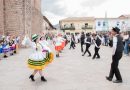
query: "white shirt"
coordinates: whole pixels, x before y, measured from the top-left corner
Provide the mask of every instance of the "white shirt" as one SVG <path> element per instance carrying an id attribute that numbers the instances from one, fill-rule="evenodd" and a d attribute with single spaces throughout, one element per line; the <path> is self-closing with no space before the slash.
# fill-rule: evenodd
<path id="1" fill-rule="evenodd" d="M 117 45 L 117 41 L 118 43 L 117 37 L 116 37 L 118 34 L 114 36 L 113 39 L 113 53 L 112 54 L 114 55 L 116 51 Z"/>
<path id="2" fill-rule="evenodd" d="M 129 35 L 124 35 L 123 39 L 124 41 L 128 39 L 129 39 Z"/>

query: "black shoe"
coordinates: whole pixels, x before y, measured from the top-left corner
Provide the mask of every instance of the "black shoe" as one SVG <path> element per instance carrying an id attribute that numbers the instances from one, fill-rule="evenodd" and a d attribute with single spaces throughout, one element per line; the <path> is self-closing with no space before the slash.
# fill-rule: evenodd
<path id="1" fill-rule="evenodd" d="M 122 83 L 124 81 L 120 80 L 115 80 L 117 81 L 113 81 L 113 83 Z"/>
<path id="2" fill-rule="evenodd" d="M 91 55 L 88 55 L 88 57 L 91 57 Z"/>
<path id="3" fill-rule="evenodd" d="M 108 81 L 112 81 L 112 78 L 106 76 L 106 78 Z"/>
<path id="4" fill-rule="evenodd" d="M 14 53 L 9 54 L 12 56 L 13 54 Z"/>
<path id="5" fill-rule="evenodd" d="M 96 59 L 94 57 L 91 59 Z"/>
<path id="6" fill-rule="evenodd" d="M 59 54 L 57 54 L 56 57 L 59 57 Z"/>
<path id="7" fill-rule="evenodd" d="M 100 57 L 98 57 L 95 59 L 100 59 Z"/>
<path id="8" fill-rule="evenodd" d="M 43 75 L 41 78 L 41 81 L 46 82 L 47 82 L 47 81 L 44 77 Z"/>
<path id="9" fill-rule="evenodd" d="M 85 54 L 81 55 L 84 56 L 84 55 Z"/>
<path id="10" fill-rule="evenodd" d="M 7 58 L 9 56 L 4 55 L 4 58 Z"/>
<path id="11" fill-rule="evenodd" d="M 32 75 L 28 78 L 31 79 L 32 81 L 36 81 L 34 79 L 34 75 Z"/>
<path id="12" fill-rule="evenodd" d="M 16 54 L 16 51 L 13 52 Z"/>
<path id="13" fill-rule="evenodd" d="M 58 57 L 58 55 L 55 56 Z"/>

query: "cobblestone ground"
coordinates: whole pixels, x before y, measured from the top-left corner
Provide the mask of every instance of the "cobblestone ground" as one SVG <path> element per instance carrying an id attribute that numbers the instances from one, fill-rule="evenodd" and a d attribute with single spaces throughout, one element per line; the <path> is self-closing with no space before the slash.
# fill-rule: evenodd
<path id="1" fill-rule="evenodd" d="M 52 64 L 51 64 L 44 70 L 43 71 L 44 75 L 48 81 L 49 82 L 42 82 L 41 83 L 40 78 L 38 73 L 35 77 L 36 81 L 35 82 L 31 82 L 28 78 L 32 71 L 28 68 L 27 67 L 27 58 L 30 52 L 30 49 L 24 49 L 20 50 L 18 54 L 8 58 L 0 61 L 0 90 L 130 90 L 130 56 L 128 57 L 123 56 L 119 66 L 123 79 L 124 82 L 121 84 L 115 84 L 111 82 L 108 82 L 105 78 L 109 73 L 111 61 L 111 48 L 103 46 L 102 46 L 100 51 L 101 59 L 98 59 L 92 60 L 92 57 L 87 57 L 87 53 L 86 56 L 82 57 L 82 53 L 80 51 L 80 45 L 77 45 L 76 49 L 74 50 L 69 50 L 68 47 L 69 49 L 68 45 L 62 53 L 60 58 L 55 58 L 55 59 Z M 91 46 L 90 50 L 92 54 L 94 50 L 94 48 L 95 47 Z"/>

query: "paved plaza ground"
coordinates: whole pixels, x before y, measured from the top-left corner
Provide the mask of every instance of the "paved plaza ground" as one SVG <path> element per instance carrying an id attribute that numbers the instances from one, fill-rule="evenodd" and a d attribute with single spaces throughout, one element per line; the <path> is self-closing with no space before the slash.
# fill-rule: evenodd
<path id="1" fill-rule="evenodd" d="M 60 58 L 55 58 L 53 62 L 44 70 L 43 71 L 44 75 L 48 81 L 46 82 L 42 82 L 41 83 L 40 78 L 38 73 L 35 77 L 36 82 L 33 82 L 28 78 L 32 71 L 28 68 L 27 67 L 27 58 L 30 52 L 30 49 L 21 49 L 18 54 L 17 54 L 6 59 L 1 60 L 0 63 L 0 90 L 130 90 L 130 56 L 128 57 L 123 56 L 119 66 L 123 79 L 123 83 L 119 84 L 116 84 L 108 81 L 104 78 L 109 74 L 110 69 L 111 59 L 111 55 L 112 49 L 108 47 L 102 46 L 100 51 L 101 59 L 98 59 L 92 60 L 92 57 L 87 57 L 87 53 L 83 58 L 81 51 L 80 50 L 80 45 L 77 45 L 76 49 L 74 50 L 69 50 L 68 47 L 69 49 L 68 45 L 62 53 Z M 94 47 L 92 45 L 90 49 L 93 55 L 94 51 Z"/>

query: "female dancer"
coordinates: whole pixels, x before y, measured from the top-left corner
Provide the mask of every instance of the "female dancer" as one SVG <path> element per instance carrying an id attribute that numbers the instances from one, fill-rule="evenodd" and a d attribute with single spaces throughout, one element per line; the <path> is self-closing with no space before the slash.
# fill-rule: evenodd
<path id="1" fill-rule="evenodd" d="M 44 77 L 42 71 L 44 69 L 46 65 L 47 62 L 48 64 L 48 61 L 46 53 L 43 53 L 42 51 L 43 49 L 40 43 L 39 42 L 39 36 L 37 34 L 33 34 L 35 35 L 32 35 L 32 41 L 28 38 L 30 37 L 27 37 L 26 42 L 28 42 L 28 43 L 32 48 L 32 54 L 29 56 L 28 61 L 28 67 L 34 70 L 32 74 L 31 74 L 29 78 L 33 81 L 35 81 L 34 77 L 36 74 L 36 73 L 40 72 L 39 73 L 41 77 L 41 81 L 47 82 L 45 81 L 47 81 Z"/>

